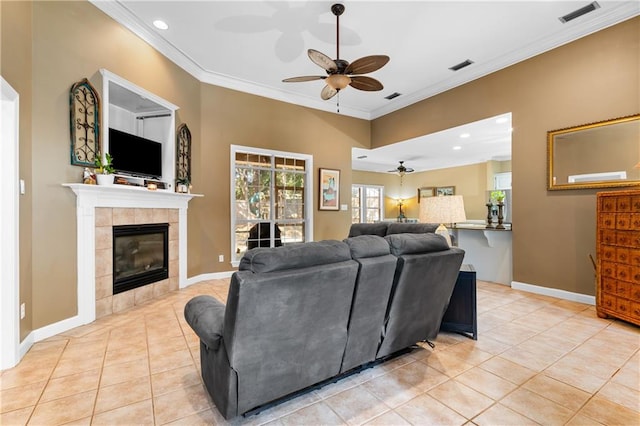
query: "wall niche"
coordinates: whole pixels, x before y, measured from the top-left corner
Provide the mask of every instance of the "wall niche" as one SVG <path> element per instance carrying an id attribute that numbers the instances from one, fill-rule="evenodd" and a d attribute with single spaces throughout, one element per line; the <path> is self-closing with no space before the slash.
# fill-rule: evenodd
<path id="1" fill-rule="evenodd" d="M 109 127 L 114 129 L 157 142 L 162 143 L 162 175 L 160 180 L 165 184 L 165 189 L 173 192 L 175 181 L 175 113 L 179 107 L 105 69 L 101 69 L 100 73 L 102 77 L 102 99 L 103 99 L 101 136 L 102 140 L 101 152 L 109 152 Z"/>

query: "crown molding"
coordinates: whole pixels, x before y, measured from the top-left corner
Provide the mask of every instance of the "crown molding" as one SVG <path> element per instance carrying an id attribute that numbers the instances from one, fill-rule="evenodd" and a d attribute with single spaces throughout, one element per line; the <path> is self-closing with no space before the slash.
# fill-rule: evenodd
<path id="1" fill-rule="evenodd" d="M 640 7 L 637 2 L 625 2 L 604 10 L 593 18 L 564 24 L 571 27 L 554 35 L 538 40 L 526 47 L 494 59 L 484 64 L 476 64 L 436 85 L 426 87 L 412 94 L 396 98 L 386 106 L 369 111 L 352 108 L 345 105 L 340 105 L 340 114 L 367 120 L 372 120 L 492 73 L 522 61 L 639 15 Z M 207 70 L 201 67 L 197 62 L 174 45 L 161 37 L 147 25 L 140 21 L 121 1 L 88 0 L 96 7 L 141 38 L 155 49 L 201 82 L 318 110 L 336 113 L 336 104 L 319 99 L 273 88 Z"/>

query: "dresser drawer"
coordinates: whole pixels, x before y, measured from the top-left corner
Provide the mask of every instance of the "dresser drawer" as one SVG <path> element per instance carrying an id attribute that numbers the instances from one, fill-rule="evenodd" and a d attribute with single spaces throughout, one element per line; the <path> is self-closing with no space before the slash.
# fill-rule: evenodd
<path id="1" fill-rule="evenodd" d="M 640 249 L 630 249 L 630 264 L 640 266 Z"/>
<path id="2" fill-rule="evenodd" d="M 631 228 L 631 213 L 617 213 L 615 217 L 616 219 L 616 229 L 623 230 L 630 230 Z"/>
<path id="3" fill-rule="evenodd" d="M 616 278 L 616 264 L 611 262 L 607 262 L 603 261 L 602 264 L 600 272 L 602 276 L 602 277 L 615 278 Z"/>
<path id="4" fill-rule="evenodd" d="M 634 283 L 633 285 L 632 283 L 631 295 L 630 297 L 632 300 L 640 303 L 640 284 L 638 284 Z"/>
<path id="5" fill-rule="evenodd" d="M 615 244 L 619 246 L 627 247 L 631 247 L 633 245 L 634 237 L 633 232 L 631 231 L 615 231 L 616 240 Z"/>
<path id="6" fill-rule="evenodd" d="M 617 290 L 617 287 L 616 280 L 612 278 L 602 278 L 602 292 L 610 294 L 615 294 Z"/>
<path id="7" fill-rule="evenodd" d="M 616 311 L 626 315 L 630 314 L 631 310 L 631 301 L 627 299 L 618 297 L 616 297 L 615 300 L 616 305 L 615 306 Z"/>
<path id="8" fill-rule="evenodd" d="M 632 212 L 636 212 L 640 213 L 640 195 L 634 195 L 632 196 L 631 197 L 631 208 Z"/>
<path id="9" fill-rule="evenodd" d="M 615 229 L 616 221 L 616 217 L 615 213 L 603 213 L 600 218 L 600 227 L 604 229 Z"/>
<path id="10" fill-rule="evenodd" d="M 604 230 L 600 230 L 600 242 L 601 244 L 612 245 L 616 244 L 616 231 L 612 230 L 602 229 Z"/>
<path id="11" fill-rule="evenodd" d="M 640 266 L 631 266 L 631 279 L 630 281 L 634 283 L 640 284 Z"/>
<path id="12" fill-rule="evenodd" d="M 630 264 L 630 249 L 626 248 L 620 248 L 620 247 L 615 249 L 615 260 L 617 263 Z"/>
<path id="13" fill-rule="evenodd" d="M 637 231 L 640 231 L 640 213 L 634 213 L 630 214 L 630 229 Z"/>
<path id="14" fill-rule="evenodd" d="M 628 282 L 621 281 L 617 281 L 616 286 L 616 295 L 617 297 L 621 297 L 626 299 L 630 299 L 633 291 L 632 288 L 633 288 L 633 284 Z"/>
<path id="15" fill-rule="evenodd" d="M 598 200 L 600 200 L 600 210 L 604 213 L 612 213 L 616 211 L 616 199 L 611 197 L 602 197 Z"/>
<path id="16" fill-rule="evenodd" d="M 636 320 L 636 324 L 640 319 L 640 303 L 631 301 L 631 311 L 630 315 Z"/>
<path id="17" fill-rule="evenodd" d="M 616 298 L 614 295 L 606 293 L 602 293 L 604 294 L 601 294 L 601 306 L 605 309 L 611 310 L 615 310 L 616 304 Z"/>
<path id="18" fill-rule="evenodd" d="M 631 212 L 631 197 L 629 196 L 619 196 L 617 197 L 616 198 L 616 211 L 619 212 Z"/>
<path id="19" fill-rule="evenodd" d="M 616 270 L 615 275 L 617 279 L 622 281 L 629 282 L 631 281 L 631 274 L 632 276 L 631 269 L 632 268 L 630 265 L 620 264 L 616 264 L 615 269 L 616 267 Z"/>

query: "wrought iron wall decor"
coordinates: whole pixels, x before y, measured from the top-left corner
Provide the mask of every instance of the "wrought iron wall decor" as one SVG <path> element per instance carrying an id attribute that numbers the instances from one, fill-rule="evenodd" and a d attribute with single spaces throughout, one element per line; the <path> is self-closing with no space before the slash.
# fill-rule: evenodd
<path id="1" fill-rule="evenodd" d="M 177 128 L 176 143 L 176 179 L 177 187 L 180 185 L 185 185 L 188 187 L 191 183 L 191 134 L 187 125 L 183 123 Z"/>
<path id="2" fill-rule="evenodd" d="M 100 151 L 100 101 L 97 92 L 86 78 L 72 85 L 70 92 L 70 125 L 71 143 L 70 148 L 71 164 L 86 167 L 93 167 L 96 156 Z"/>

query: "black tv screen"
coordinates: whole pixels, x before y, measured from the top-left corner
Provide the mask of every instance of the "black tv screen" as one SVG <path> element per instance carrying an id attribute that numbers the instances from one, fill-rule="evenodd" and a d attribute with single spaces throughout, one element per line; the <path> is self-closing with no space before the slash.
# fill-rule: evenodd
<path id="1" fill-rule="evenodd" d="M 162 177 L 162 144 L 157 142 L 111 128 L 109 128 L 109 152 L 113 158 L 113 166 L 116 172 L 137 176 L 159 179 Z"/>

